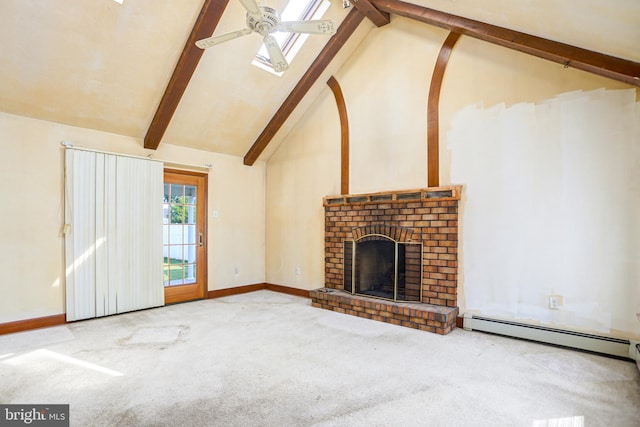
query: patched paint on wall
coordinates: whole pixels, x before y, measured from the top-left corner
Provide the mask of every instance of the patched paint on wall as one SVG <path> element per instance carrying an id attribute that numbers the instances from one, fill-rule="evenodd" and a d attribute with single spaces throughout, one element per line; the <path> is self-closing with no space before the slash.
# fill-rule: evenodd
<path id="1" fill-rule="evenodd" d="M 474 105 L 461 110 L 453 118 L 448 136 L 451 153 L 451 180 L 465 184 L 461 213 L 462 271 L 463 308 L 485 315 L 538 321 L 544 323 L 564 325 L 606 333 L 622 331 L 640 336 L 640 327 L 634 315 L 640 307 L 640 184 L 640 103 L 635 102 L 635 89 L 609 91 L 602 90 L 566 93 L 540 103 L 520 103 L 507 108 L 503 103 L 490 108 Z M 549 310 L 549 296 L 553 294 L 563 295 L 563 303 L 559 310 Z"/>
<path id="2" fill-rule="evenodd" d="M 390 24 L 374 30 L 335 76 L 342 88 L 350 120 L 352 193 L 426 186 L 426 96 L 435 58 L 446 35 L 446 31 L 394 16 Z M 267 166 L 267 276 L 269 282 L 311 289 L 322 286 L 324 258 L 321 249 L 323 230 L 321 196 L 339 193 L 340 139 L 337 110 L 327 87 L 327 95 L 310 110 L 269 160 Z M 504 104 L 503 109 L 517 105 L 509 117 L 519 118 L 510 129 L 511 135 L 522 135 L 528 127 L 525 118 L 536 110 L 529 106 L 577 90 L 589 91 L 601 88 L 626 90 L 624 97 L 637 97 L 638 90 L 627 85 L 463 36 L 454 48 L 446 71 L 440 99 L 440 123 L 441 185 L 460 184 L 465 188 L 477 185 L 473 180 L 462 181 L 451 177 L 452 153 L 447 145 L 453 117 L 466 108 L 482 102 L 486 108 Z M 508 296 L 496 295 L 490 283 L 479 283 L 476 292 L 486 294 L 487 305 L 500 304 L 502 316 L 568 326 L 582 330 L 608 330 L 612 335 L 638 335 L 637 327 L 622 319 L 619 303 L 609 303 L 611 298 L 623 298 L 608 291 L 608 285 L 598 291 L 600 300 L 605 301 L 604 312 L 588 294 L 580 304 L 581 317 L 556 314 L 554 319 L 549 317 L 546 301 L 537 301 L 529 314 L 518 308 L 518 288 L 507 290 Z M 531 168 L 543 170 L 557 166 L 562 154 L 551 150 L 530 158 Z M 502 182 L 504 176 L 488 166 L 512 154 L 512 150 L 476 160 L 489 168 L 486 172 Z M 499 217 L 511 212 L 521 213 L 517 206 L 507 206 L 501 199 L 499 204 L 482 205 L 481 209 L 496 212 Z M 563 114 L 578 128 L 584 126 L 580 117 L 580 108 L 572 110 L 573 104 L 566 102 Z M 286 234 L 290 236 L 301 234 L 312 244 L 306 248 L 282 237 Z M 295 265 L 289 262 L 292 258 L 301 263 L 301 271 L 312 272 L 301 281 L 294 275 Z M 527 288 L 524 296 L 530 299 L 546 293 L 547 288 Z M 464 264 L 466 248 L 461 248 L 461 280 L 467 280 Z M 504 267 L 508 274 L 516 276 L 520 266 L 516 263 Z M 465 285 L 460 287 L 460 309 L 466 309 Z M 554 210 L 547 206 L 535 206 L 546 219 Z M 283 189 L 297 188 L 295 197 L 282 197 Z M 545 251 L 544 242 L 534 240 L 539 252 Z M 619 34 L 630 31 L 622 23 Z M 630 290 L 633 284 L 624 282 L 623 289 Z M 396 96 L 394 91 L 399 86 L 403 96 Z M 504 299 L 515 300 L 515 304 L 503 304 Z M 552 183 L 544 180 L 544 186 L 553 187 Z M 386 43 L 383 36 L 388 36 L 393 42 Z M 404 90 L 412 84 L 414 91 Z M 460 236 L 465 236 L 464 223 Z M 526 142 L 535 135 L 526 135 Z"/>

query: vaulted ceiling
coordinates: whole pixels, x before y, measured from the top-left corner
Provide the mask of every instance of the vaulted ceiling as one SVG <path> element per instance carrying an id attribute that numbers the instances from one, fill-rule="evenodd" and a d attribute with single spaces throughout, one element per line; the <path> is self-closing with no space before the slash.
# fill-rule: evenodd
<path id="1" fill-rule="evenodd" d="M 171 78 L 203 6 L 203 0 L 127 0 L 121 5 L 112 0 L 1 0 L 0 5 L 0 40 L 4 41 L 0 54 L 0 111 L 56 122 L 130 136 L 143 139 L 148 132 Z M 279 77 L 252 65 L 251 61 L 261 45 L 261 37 L 253 34 L 204 51 L 173 114 L 166 121 L 162 142 L 244 157 L 256 142 L 300 81 L 310 77 L 305 73 L 330 41 L 328 37 L 311 35 L 287 72 Z M 291 114 L 281 119 L 282 126 L 266 136 L 272 151 L 321 90 L 326 89 L 325 83 L 340 67 L 370 30 L 384 23 L 384 15 L 375 9 L 366 11 L 370 4 L 363 0 L 358 8 L 369 18 L 354 26 L 355 31 L 339 43 L 339 52 L 323 67 L 318 69 L 296 108 L 289 108 Z M 211 3 L 222 11 L 214 35 L 242 28 L 245 24 L 245 10 L 237 0 L 215 0 Z M 332 4 L 323 18 L 333 18 L 339 26 L 349 14 L 338 0 L 331 0 Z M 481 8 L 475 7 L 467 17 L 487 20 Z M 450 8 L 456 5 L 449 0 L 421 0 L 414 3 L 440 3 Z M 269 0 L 269 5 L 281 10 L 288 0 Z M 385 1 L 373 0 L 373 4 L 384 10 Z"/>
<path id="2" fill-rule="evenodd" d="M 0 40 L 4 41 L 0 53 L 0 111 L 20 115 L 140 138 L 145 136 L 203 4 L 203 0 L 127 0 L 121 5 L 111 0 L 1 0 L 0 5 Z M 162 142 L 239 156 L 244 155 L 328 40 L 327 36 L 311 35 L 285 74 L 279 77 L 250 64 L 262 43 L 260 35 L 253 34 L 205 51 L 169 124 Z M 246 11 L 237 0 L 229 0 L 214 34 L 245 28 Z M 337 69 L 373 25 L 364 23 L 326 73 Z M 348 11 L 334 3 L 324 16 L 341 23 Z M 287 0 L 269 0 L 270 5 L 281 8 Z"/>

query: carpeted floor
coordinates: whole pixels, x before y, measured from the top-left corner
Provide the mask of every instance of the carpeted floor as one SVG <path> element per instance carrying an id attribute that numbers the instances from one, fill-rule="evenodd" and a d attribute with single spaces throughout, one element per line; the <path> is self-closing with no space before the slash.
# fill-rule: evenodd
<path id="1" fill-rule="evenodd" d="M 69 403 L 71 426 L 480 426 L 640 426 L 640 374 L 634 363 L 512 339 L 461 330 L 441 336 L 310 307 L 310 300 L 266 291 L 217 299 L 193 302 L 0 337 L 0 403 L 44 404 Z"/>

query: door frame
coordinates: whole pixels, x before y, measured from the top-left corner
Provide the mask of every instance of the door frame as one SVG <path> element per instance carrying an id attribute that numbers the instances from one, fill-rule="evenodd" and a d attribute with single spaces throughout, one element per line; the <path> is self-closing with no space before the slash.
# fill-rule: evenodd
<path id="1" fill-rule="evenodd" d="M 165 168 L 163 175 L 163 186 L 167 181 L 167 175 L 180 175 L 187 179 L 191 177 L 201 178 L 203 185 L 203 201 L 197 200 L 197 207 L 202 206 L 202 215 L 197 216 L 196 224 L 202 221 L 201 229 L 203 238 L 202 251 L 202 259 L 201 266 L 197 266 L 198 271 L 195 276 L 202 275 L 202 281 L 196 281 L 195 294 L 193 285 L 183 285 L 172 287 L 164 287 L 165 299 L 165 304 L 169 304 L 189 301 L 206 298 L 208 290 L 208 223 L 207 219 L 208 215 L 208 208 L 207 204 L 208 198 L 208 173 L 183 170 L 177 169 Z M 170 184 L 172 179 L 169 179 Z"/>

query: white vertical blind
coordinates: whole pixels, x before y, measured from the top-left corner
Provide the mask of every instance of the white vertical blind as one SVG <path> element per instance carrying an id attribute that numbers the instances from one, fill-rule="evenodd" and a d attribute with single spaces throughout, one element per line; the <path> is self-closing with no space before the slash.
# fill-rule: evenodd
<path id="1" fill-rule="evenodd" d="M 118 300 L 117 309 L 118 313 L 146 307 L 162 305 L 164 301 L 164 293 L 162 267 L 162 237 L 163 163 L 124 157 L 118 157 L 118 164 L 116 204 L 118 209 L 116 215 L 117 221 L 116 240 L 118 244 L 117 257 L 118 272 L 117 289 Z"/>
<path id="2" fill-rule="evenodd" d="M 96 181 L 95 192 L 96 196 L 95 213 L 96 222 L 95 277 L 95 292 L 96 296 L 95 317 L 98 317 L 116 313 L 116 307 L 115 278 L 112 273 L 114 266 L 116 245 L 108 244 L 115 241 L 115 213 L 116 205 L 115 200 L 116 188 L 112 179 L 116 176 L 116 157 L 95 153 L 96 157 L 95 177 Z M 100 210 L 99 204 L 103 205 Z"/>
<path id="3" fill-rule="evenodd" d="M 163 165 L 159 162 L 86 151 L 66 149 L 66 222 L 70 226 L 65 236 L 67 320 L 77 320 L 163 305 L 164 299 L 162 276 L 162 213 Z"/>

